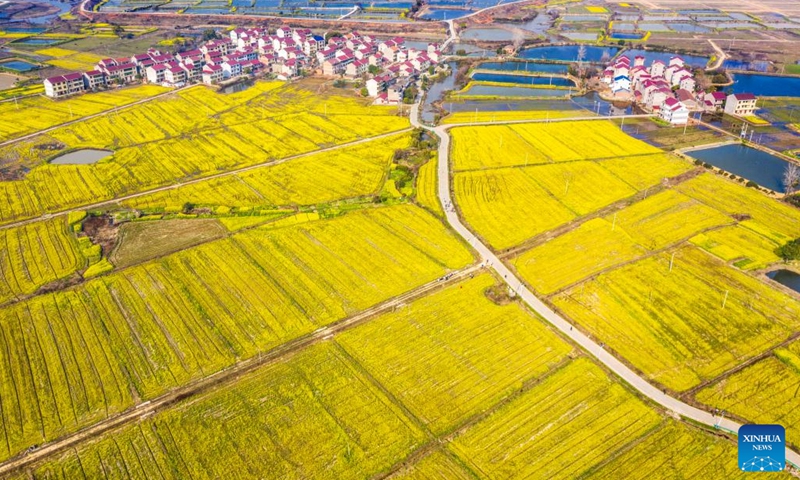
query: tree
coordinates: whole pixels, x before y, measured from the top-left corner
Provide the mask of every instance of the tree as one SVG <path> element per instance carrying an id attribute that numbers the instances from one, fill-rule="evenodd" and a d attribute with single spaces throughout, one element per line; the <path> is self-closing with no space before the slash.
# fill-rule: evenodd
<path id="1" fill-rule="evenodd" d="M 330 38 L 334 37 L 338 37 L 342 35 L 340 33 L 335 31 L 330 31 L 332 32 L 326 32 L 325 37 L 325 41 L 327 42 Z"/>
<path id="2" fill-rule="evenodd" d="M 118 36 L 118 37 L 122 37 L 124 33 L 124 29 L 122 26 L 118 25 L 114 25 L 112 30 L 114 34 Z"/>
<path id="3" fill-rule="evenodd" d="M 377 65 L 369 65 L 368 68 L 368 72 L 371 74 L 376 75 L 380 74 L 381 70 L 381 68 Z"/>
<path id="4" fill-rule="evenodd" d="M 367 97 L 369 94 L 368 90 L 366 87 L 362 87 L 360 92 L 363 97 Z"/>
<path id="5" fill-rule="evenodd" d="M 218 33 L 213 29 L 207 29 L 203 31 L 203 41 L 208 41 L 210 40 L 219 38 Z"/>
<path id="6" fill-rule="evenodd" d="M 776 249 L 775 253 L 779 256 L 785 261 L 800 260 L 800 238 L 796 239 L 788 242 L 784 245 Z"/>
<path id="7" fill-rule="evenodd" d="M 798 186 L 800 183 L 800 169 L 795 163 L 789 163 L 786 168 L 783 175 L 783 184 L 786 194 L 790 195 L 796 191 Z"/>
<path id="8" fill-rule="evenodd" d="M 403 94 L 403 104 L 413 104 L 417 96 L 418 92 L 416 85 L 411 85 L 406 88 Z"/>
<path id="9" fill-rule="evenodd" d="M 464 49 L 459 49 L 455 52 L 457 56 L 466 56 L 466 50 Z"/>
<path id="10" fill-rule="evenodd" d="M 584 69 L 583 68 L 583 62 L 586 56 L 586 46 L 582 44 L 581 44 L 578 50 L 577 57 L 578 65 L 580 70 Z"/>

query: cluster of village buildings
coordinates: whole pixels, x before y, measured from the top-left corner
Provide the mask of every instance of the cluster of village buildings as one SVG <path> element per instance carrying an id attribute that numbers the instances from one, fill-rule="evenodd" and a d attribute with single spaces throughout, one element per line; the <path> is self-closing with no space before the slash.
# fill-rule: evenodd
<path id="1" fill-rule="evenodd" d="M 189 83 L 213 84 L 245 75 L 254 75 L 260 72 L 274 74 L 278 79 L 285 80 L 298 76 L 303 72 L 356 79 L 370 76 L 365 85 L 370 96 L 375 97 L 378 103 L 393 104 L 401 101 L 405 90 L 432 66 L 440 63 L 441 53 L 437 44 L 429 44 L 425 50 L 407 48 L 404 39 L 399 37 L 383 40 L 353 32 L 340 36 L 323 37 L 312 33 L 309 29 L 296 29 L 289 27 L 280 27 L 271 35 L 266 28 L 238 28 L 230 31 L 229 38 L 209 40 L 197 49 L 172 54 L 154 49 L 129 57 L 104 59 L 97 63 L 94 70 L 50 77 L 44 80 L 45 94 L 55 98 L 96 90 L 109 85 L 145 82 L 179 87 Z"/>
<path id="2" fill-rule="evenodd" d="M 710 112 L 723 111 L 731 115 L 746 117 L 754 114 L 756 107 L 756 98 L 753 94 L 743 93 L 727 95 L 721 92 L 697 92 L 697 83 L 692 72 L 681 57 L 677 56 L 671 58 L 668 63 L 658 60 L 653 61 L 649 68 L 645 68 L 645 57 L 635 56 L 632 67 L 630 57 L 622 56 L 604 70 L 603 81 L 608 84 L 613 95 L 620 96 L 633 100 L 646 110 L 656 113 L 666 122 L 677 125 L 687 124 L 690 112 Z"/>

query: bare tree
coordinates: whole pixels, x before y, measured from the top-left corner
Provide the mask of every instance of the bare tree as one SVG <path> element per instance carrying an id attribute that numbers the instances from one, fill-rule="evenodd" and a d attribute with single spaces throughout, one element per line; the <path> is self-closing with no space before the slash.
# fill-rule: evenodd
<path id="1" fill-rule="evenodd" d="M 800 169 L 797 165 L 793 163 L 789 163 L 786 168 L 783 175 L 783 184 L 787 195 L 794 193 L 797 189 L 799 183 L 800 185 Z"/>
<path id="2" fill-rule="evenodd" d="M 582 44 L 581 44 L 578 50 L 577 57 L 578 62 L 579 70 L 582 75 L 583 72 L 583 62 L 586 56 L 586 46 Z"/>

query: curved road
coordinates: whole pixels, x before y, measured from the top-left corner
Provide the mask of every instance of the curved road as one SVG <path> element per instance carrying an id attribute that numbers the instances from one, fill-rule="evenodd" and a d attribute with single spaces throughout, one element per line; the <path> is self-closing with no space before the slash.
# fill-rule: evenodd
<path id="1" fill-rule="evenodd" d="M 714 428 L 720 428 L 734 433 L 738 432 L 740 425 L 734 421 L 716 416 L 685 403 L 666 394 L 652 385 L 590 338 L 578 330 L 534 295 L 513 272 L 509 270 L 495 254 L 462 223 L 452 205 L 450 188 L 449 165 L 450 137 L 447 131 L 452 125 L 428 127 L 420 123 L 417 116 L 419 104 L 412 106 L 411 115 L 411 124 L 417 128 L 423 128 L 436 134 L 440 139 L 438 154 L 438 197 L 445 211 L 447 220 L 451 227 L 469 243 L 480 255 L 508 284 L 532 309 L 620 377 L 641 393 L 670 411 L 687 418 Z M 786 459 L 796 467 L 800 466 L 800 455 L 787 447 Z M 585 120 L 603 119 L 603 117 L 592 117 Z"/>

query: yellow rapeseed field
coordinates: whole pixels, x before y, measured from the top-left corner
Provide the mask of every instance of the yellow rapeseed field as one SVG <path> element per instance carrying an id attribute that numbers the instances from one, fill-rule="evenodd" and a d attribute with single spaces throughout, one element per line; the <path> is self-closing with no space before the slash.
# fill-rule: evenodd
<path id="1" fill-rule="evenodd" d="M 454 180 L 455 200 L 462 214 L 471 227 L 493 247 L 497 249 L 504 249 L 518 244 L 538 234 L 574 219 L 575 214 L 557 200 L 521 168 L 510 168 L 456 173 Z"/>
<path id="2" fill-rule="evenodd" d="M 498 306 L 485 297 L 484 290 L 497 282 L 490 275 L 481 275 L 409 304 L 396 312 L 382 316 L 366 324 L 337 337 L 337 341 L 435 434 L 447 432 L 521 387 L 525 380 L 542 375 L 559 362 L 571 351 L 571 347 L 517 305 Z"/>
<path id="3" fill-rule="evenodd" d="M 666 190 L 624 209 L 616 214 L 616 225 L 622 228 L 639 244 L 651 250 L 659 249 L 680 241 L 687 240 L 705 229 L 734 223 L 734 219 L 687 196 L 672 190 Z M 608 215 L 605 219 L 614 223 L 614 215 Z"/>
<path id="4" fill-rule="evenodd" d="M 248 376 L 136 423 L 98 437 L 92 442 L 79 445 L 53 457 L 45 463 L 31 467 L 31 478 L 95 479 L 100 478 L 229 478 L 233 476 L 292 479 L 319 478 L 349 480 L 369 478 L 386 471 L 398 460 L 408 455 L 422 443 L 426 436 L 361 372 L 330 343 L 310 347 L 288 360 L 257 370 Z"/>
<path id="5" fill-rule="evenodd" d="M 780 261 L 774 250 L 780 245 L 768 238 L 762 236 L 751 230 L 741 226 L 734 226 L 710 231 L 696 236 L 690 239 L 692 243 L 726 261 L 733 261 L 735 266 L 744 270 L 762 269 L 769 265 Z"/>
<path id="6" fill-rule="evenodd" d="M 726 265 L 694 247 L 684 247 L 672 252 L 668 251 L 602 274 L 592 280 L 575 286 L 553 297 L 554 304 L 594 337 L 606 344 L 651 379 L 677 391 L 683 391 L 711 378 L 783 341 L 800 326 L 800 302 L 754 278 Z"/>
<path id="7" fill-rule="evenodd" d="M 114 151 L 114 155 L 94 165 L 43 165 L 33 168 L 22 180 L 0 183 L 0 194 L 10 199 L 0 207 L 0 221 L 5 222 L 34 215 L 121 196 L 191 178 L 262 163 L 312 151 L 325 147 L 402 129 L 408 126 L 408 119 L 396 116 L 393 110 L 365 106 L 362 101 L 351 97 L 315 96 L 301 88 L 276 82 L 260 82 L 245 91 L 224 96 L 199 85 L 167 97 L 54 130 L 48 136 L 68 147 L 108 148 Z M 343 170 L 337 173 L 326 166 L 327 188 L 345 179 L 350 183 L 342 188 L 346 191 L 354 183 L 360 191 L 375 189 L 383 174 L 372 163 L 364 169 L 364 162 L 341 163 L 333 152 L 332 161 Z M 313 171 L 298 170 L 288 176 L 306 175 L 299 185 L 282 184 L 284 178 L 266 178 L 269 200 L 278 203 L 299 201 L 288 188 L 303 188 L 302 182 L 321 178 Z M 55 103 L 62 110 L 71 102 L 86 101 L 113 94 L 92 94 Z M 235 197 L 252 194 L 238 192 Z M 269 173 L 281 174 L 280 168 Z M 325 163 L 321 156 L 315 163 Z"/>
<path id="8" fill-rule="evenodd" d="M 438 158 L 434 157 L 423 165 L 418 172 L 416 187 L 416 199 L 419 204 L 427 208 L 438 215 L 443 216 L 444 212 L 438 197 Z"/>
<path id="9" fill-rule="evenodd" d="M 612 381 L 602 370 L 586 359 L 578 359 L 565 366 L 510 402 L 505 404 L 455 438 L 450 448 L 470 467 L 485 474 L 488 478 L 528 478 L 571 479 L 576 478 L 658 425 L 661 419 L 653 410 L 619 384 Z"/>
<path id="10" fill-rule="evenodd" d="M 701 390 L 694 398 L 712 408 L 720 408 L 740 416 L 754 423 L 782 424 L 787 429 L 787 436 L 794 444 L 800 433 L 800 411 L 797 407 L 797 393 L 800 388 L 800 342 L 795 341 L 786 348 L 777 349 L 774 354 Z"/>
<path id="11" fill-rule="evenodd" d="M 534 248 L 515 258 L 511 263 L 528 283 L 537 291 L 544 294 L 549 294 L 597 273 L 635 259 L 646 254 L 646 250 L 635 243 L 622 228 L 614 228 L 611 222 L 598 218 L 589 221 L 569 232 Z"/>

